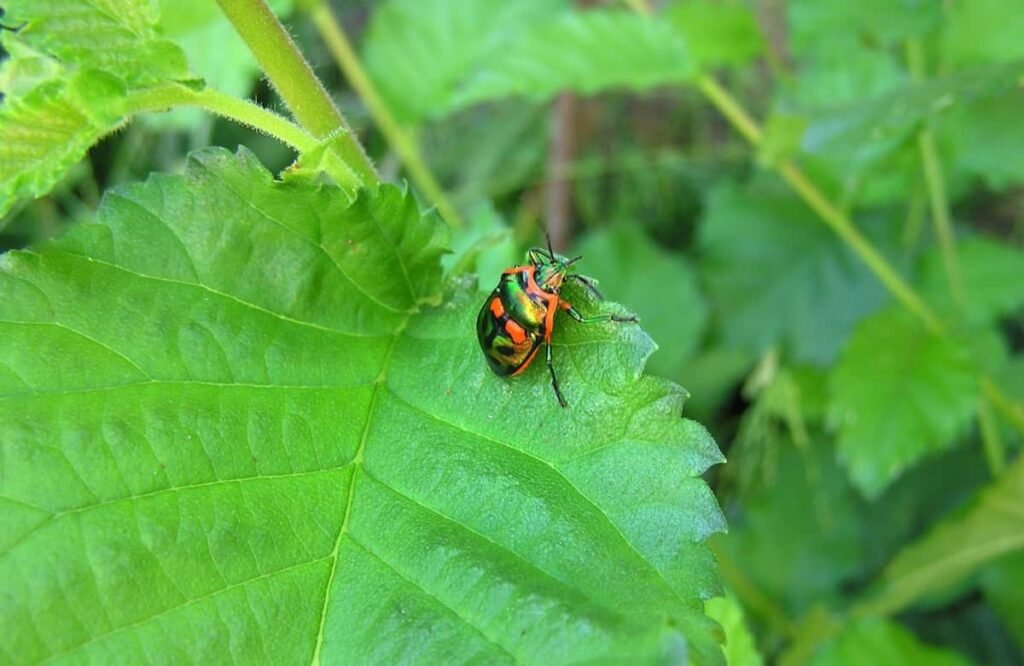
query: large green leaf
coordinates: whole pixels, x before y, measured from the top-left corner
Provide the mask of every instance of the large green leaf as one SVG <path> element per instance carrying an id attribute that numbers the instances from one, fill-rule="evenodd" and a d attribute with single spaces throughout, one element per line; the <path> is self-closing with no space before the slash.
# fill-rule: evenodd
<path id="1" fill-rule="evenodd" d="M 938 526 L 922 539 L 904 549 L 884 571 L 878 592 L 868 605 L 875 612 L 894 613 L 930 594 L 939 593 L 962 581 L 984 564 L 1008 555 L 1024 551 L 1024 456 L 1019 458 L 992 484 L 981 492 L 975 502 L 963 515 L 951 518 Z"/>
<path id="2" fill-rule="evenodd" d="M 500 2 L 481 2 L 477 0 L 390 0 L 376 10 L 363 45 L 363 52 L 368 72 L 377 84 L 389 107 L 402 120 L 414 124 L 443 113 L 459 85 L 481 64 L 493 59 L 501 50 L 508 49 L 513 40 L 530 24 L 542 20 L 564 3 L 559 0 L 511 0 Z"/>
<path id="3" fill-rule="evenodd" d="M 563 91 L 593 94 L 610 89 L 644 90 L 663 85 L 684 83 L 694 79 L 696 70 L 684 39 L 666 20 L 638 15 L 627 10 L 599 9 L 587 11 L 567 12 L 532 26 L 512 44 L 481 65 L 456 95 L 452 103 L 456 108 L 490 100 L 519 96 L 536 101 L 544 101 Z"/>
<path id="4" fill-rule="evenodd" d="M 971 662 L 958 653 L 924 644 L 899 624 L 883 619 L 862 619 L 848 623 L 835 638 L 822 648 L 811 662 L 812 666 L 843 666 L 857 664 L 886 664 L 910 666 L 967 666 Z"/>
<path id="5" fill-rule="evenodd" d="M 722 658 L 701 602 L 717 590 L 711 557 L 700 540 L 724 527 L 714 499 L 699 474 L 722 457 L 705 429 L 680 417 L 682 390 L 640 372 L 653 344 L 637 325 L 559 323 L 554 358 L 571 408 L 559 409 L 542 362 L 512 381 L 491 374 L 477 348 L 473 323 L 483 295 L 462 285 L 438 307 L 443 224 L 420 216 L 410 196 L 389 185 L 350 204 L 338 191 L 301 178 L 278 183 L 251 158 L 214 150 L 194 155 L 184 176 L 158 176 L 106 196 L 98 224 L 80 225 L 57 243 L 0 259 L 0 421 L 3 602 L 0 606 L 0 650 L 29 663 L 56 656 L 75 661 L 213 660 L 356 663 L 380 662 L 656 660 L 687 650 L 702 663 Z M 600 307 L 580 293 L 571 295 L 586 312 Z"/>
<path id="6" fill-rule="evenodd" d="M 574 253 L 583 255 L 589 264 L 600 267 L 602 279 L 599 288 L 604 295 L 614 301 L 628 303 L 635 308 L 645 327 L 660 347 L 647 366 L 655 373 L 675 379 L 682 379 L 681 372 L 684 364 L 694 353 L 704 332 L 708 317 L 708 306 L 697 285 L 694 271 L 683 257 L 667 253 L 653 243 L 635 226 L 619 225 L 586 237 Z"/>
<path id="7" fill-rule="evenodd" d="M 1024 272 L 1024 252 L 1006 244 L 982 237 L 967 238 L 958 243 L 957 252 L 960 277 L 966 299 L 963 305 L 963 314 L 969 322 L 984 323 L 1011 314 L 1024 304 L 1024 280 L 1020 279 Z M 925 257 L 922 278 L 924 292 L 931 302 L 945 312 L 956 313 L 958 309 L 950 294 L 950 286 L 940 252 L 936 249 Z"/>
<path id="8" fill-rule="evenodd" d="M 159 35 L 156 26 L 158 18 L 158 4 L 149 0 L 7 0 L 4 4 L 6 23 L 23 27 L 11 39 L 22 41 L 65 62 L 88 68 L 104 71 L 117 76 L 130 86 L 148 84 L 165 80 L 189 78 L 190 74 L 184 53 L 177 45 Z"/>
<path id="9" fill-rule="evenodd" d="M 978 390 L 971 361 L 965 348 L 952 339 L 931 334 L 910 314 L 895 308 L 889 308 L 863 321 L 857 328 L 831 376 L 831 414 L 838 428 L 838 451 L 857 487 L 869 497 L 875 497 L 906 469 L 925 457 L 952 446 L 954 439 L 968 424 L 977 406 Z"/>
<path id="10" fill-rule="evenodd" d="M 725 185 L 711 192 L 700 231 L 700 243 L 703 249 L 702 272 L 717 306 L 719 330 L 725 342 L 759 354 L 772 346 L 780 346 L 796 360 L 823 363 L 832 359 L 858 318 L 878 307 L 885 297 L 884 291 L 853 253 L 800 202 L 792 196 Z"/>

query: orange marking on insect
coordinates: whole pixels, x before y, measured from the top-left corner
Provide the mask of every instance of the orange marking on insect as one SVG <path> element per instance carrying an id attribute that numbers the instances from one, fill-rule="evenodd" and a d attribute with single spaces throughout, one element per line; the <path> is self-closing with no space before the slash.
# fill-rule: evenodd
<path id="1" fill-rule="evenodd" d="M 564 299 L 560 299 L 558 305 L 561 309 L 566 310 L 568 310 L 572 308 L 572 304 Z"/>
<path id="2" fill-rule="evenodd" d="M 515 344 L 520 344 L 526 340 L 526 332 L 520 325 L 513 320 L 509 319 L 505 325 L 505 329 Z"/>
<path id="3" fill-rule="evenodd" d="M 496 297 L 490 302 L 490 310 L 495 318 L 500 318 L 504 316 L 506 312 L 500 298 Z"/>

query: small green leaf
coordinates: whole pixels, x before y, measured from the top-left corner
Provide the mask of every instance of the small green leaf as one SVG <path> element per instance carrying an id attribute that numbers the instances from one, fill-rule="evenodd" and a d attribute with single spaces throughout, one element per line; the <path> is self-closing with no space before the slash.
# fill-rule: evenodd
<path id="1" fill-rule="evenodd" d="M 998 318 L 1012 314 L 1024 304 L 1024 252 L 1006 244 L 981 237 L 973 237 L 958 242 L 957 251 L 960 274 L 966 298 L 963 308 L 965 319 L 971 323 L 989 323 Z M 941 254 L 937 249 L 925 257 L 922 278 L 922 290 L 929 300 L 944 312 L 957 313 L 958 309 L 950 295 L 950 288 Z"/>
<path id="2" fill-rule="evenodd" d="M 628 304 L 635 309 L 645 328 L 660 347 L 649 361 L 648 367 L 653 373 L 676 379 L 682 379 L 682 367 L 695 351 L 708 321 L 708 306 L 697 285 L 696 275 L 684 257 L 665 252 L 634 226 L 617 225 L 611 228 L 587 236 L 573 253 L 585 256 L 584 266 L 590 266 L 601 275 L 599 290 L 610 300 Z"/>
<path id="3" fill-rule="evenodd" d="M 1006 94 L 989 100 L 982 104 L 964 105 L 952 110 L 938 125 L 936 131 L 952 156 L 948 161 L 951 168 L 968 177 L 981 179 L 988 187 L 998 191 L 1024 183 L 1024 126 L 1019 122 L 1024 113 L 1024 91 L 1019 88 Z"/>
<path id="4" fill-rule="evenodd" d="M 708 615 L 722 626 L 726 636 L 725 649 L 726 665 L 731 666 L 761 666 L 763 661 L 746 621 L 742 607 L 733 595 L 729 594 L 725 596 L 710 599 L 705 602 L 705 609 Z"/>
<path id="5" fill-rule="evenodd" d="M 480 355 L 473 323 L 485 294 L 458 284 L 439 306 L 446 227 L 434 216 L 422 217 L 411 196 L 387 184 L 350 202 L 335 188 L 302 179 L 277 181 L 250 156 L 210 149 L 193 155 L 184 176 L 163 176 L 107 194 L 96 224 L 79 225 L 56 243 L 0 257 L 0 445 L 4 462 L 0 483 L 0 577 L 5 583 L 0 651 L 32 663 L 54 657 L 85 661 L 146 661 L 153 653 L 177 660 L 303 663 L 664 661 L 721 662 L 714 624 L 703 615 L 703 600 L 718 591 L 712 559 L 702 540 L 725 526 L 712 493 L 698 475 L 722 456 L 704 428 L 680 417 L 682 389 L 640 373 L 653 344 L 637 325 L 558 323 L 553 358 L 571 408 L 559 408 L 542 362 L 511 381 L 492 374 Z M 582 292 L 572 295 L 584 312 L 601 307 Z"/>
<path id="6" fill-rule="evenodd" d="M 822 363 L 831 360 L 857 320 L 878 306 L 886 298 L 883 289 L 853 253 L 796 198 L 768 191 L 746 190 L 726 184 L 710 193 L 700 231 L 700 243 L 703 253 L 701 269 L 717 307 L 718 327 L 725 342 L 757 354 L 779 345 L 796 361 Z"/>
<path id="7" fill-rule="evenodd" d="M 665 11 L 674 26 L 683 34 L 695 62 L 702 67 L 737 66 L 746 65 L 760 54 L 763 48 L 763 41 L 754 15 L 746 5 L 736 2 L 723 3 L 706 0 L 687 0 L 676 2 Z"/>
<path id="8" fill-rule="evenodd" d="M 885 144 L 899 141 L 928 118 L 956 104 L 972 103 L 999 95 L 1014 88 L 1024 71 L 1024 61 L 975 69 L 924 82 L 911 82 L 876 98 L 813 118 L 802 146 L 811 153 L 825 153 L 835 150 L 859 153 L 882 150 Z"/>
<path id="9" fill-rule="evenodd" d="M 563 91 L 571 91 L 587 95 L 615 88 L 644 90 L 661 85 L 687 83 L 697 74 L 687 46 L 679 34 L 665 20 L 642 16 L 626 10 L 597 9 L 564 13 L 530 27 L 512 45 L 481 65 L 455 96 L 451 107 L 458 108 L 485 101 L 520 96 L 536 101 L 544 101 Z"/>
<path id="10" fill-rule="evenodd" d="M 158 18 L 157 3 L 146 0 L 8 0 L 5 4 L 5 22 L 22 26 L 15 38 L 44 53 L 51 54 L 66 63 L 107 72 L 119 77 L 129 86 L 143 85 L 169 80 L 189 78 L 190 74 L 183 51 L 172 42 L 161 37 L 156 28 Z"/>
<path id="11" fill-rule="evenodd" d="M 899 611 L 929 595 L 939 593 L 962 581 L 983 565 L 1005 556 L 1024 551 L 1024 457 L 1020 457 L 990 486 L 982 490 L 973 505 L 961 515 L 946 520 L 922 539 L 906 547 L 886 568 L 880 580 L 880 590 L 866 603 L 871 612 L 890 614 Z"/>
<path id="12" fill-rule="evenodd" d="M 1024 58 L 1024 41 L 1019 38 L 1024 32 L 1024 15 L 1017 0 L 971 0 L 951 4 L 948 10 L 949 14 L 944 32 L 944 52 L 956 63 L 962 65 L 988 64 L 1016 60 Z"/>
<path id="13" fill-rule="evenodd" d="M 888 45 L 896 45 L 911 37 L 920 37 L 937 27 L 942 19 L 942 5 L 932 0 L 860 0 L 853 2 L 842 0 L 790 0 L 786 5 L 793 46 L 799 52 L 829 47 L 827 43 L 839 35 L 849 36 L 855 41 L 873 42 L 880 41 Z"/>
<path id="14" fill-rule="evenodd" d="M 511 0 L 500 2 L 481 2 L 477 0 L 390 0 L 375 11 L 363 45 L 363 52 L 367 70 L 390 108 L 400 120 L 415 124 L 444 112 L 458 88 L 480 64 L 490 62 L 502 51 L 509 49 L 519 34 L 531 24 L 543 20 L 565 3 L 561 0 Z"/>
<path id="15" fill-rule="evenodd" d="M 835 639 L 823 647 L 811 662 L 811 666 L 846 666 L 854 664 L 897 664 L 911 666 L 968 666 L 971 662 L 956 652 L 934 647 L 921 642 L 914 635 L 897 623 L 884 619 L 862 619 L 848 623 Z"/>
<path id="16" fill-rule="evenodd" d="M 80 73 L 67 80 L 49 80 L 37 86 L 29 94 L 4 100 L 0 107 L 0 215 L 6 213 L 18 198 L 41 196 L 49 191 L 72 165 L 83 157 L 91 145 L 118 125 L 119 100 L 125 93 L 119 81 L 105 74 L 93 71 Z"/>
<path id="17" fill-rule="evenodd" d="M 926 457 L 953 445 L 955 437 L 968 425 L 977 407 L 978 389 L 968 352 L 954 340 L 930 334 L 911 314 L 891 307 L 862 321 L 843 351 L 830 379 L 830 412 L 838 430 L 838 452 L 856 486 L 868 497 L 875 497 L 909 467 Z"/>

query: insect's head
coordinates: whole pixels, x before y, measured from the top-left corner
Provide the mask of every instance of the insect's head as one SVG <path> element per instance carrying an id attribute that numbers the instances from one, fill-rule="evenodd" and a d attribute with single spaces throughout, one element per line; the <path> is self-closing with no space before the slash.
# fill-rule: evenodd
<path id="1" fill-rule="evenodd" d="M 547 249 L 540 247 L 532 247 L 527 254 L 527 261 L 536 268 L 534 278 L 540 288 L 551 293 L 557 293 L 566 277 L 570 267 L 582 257 L 569 258 L 554 252 L 551 247 L 549 237 Z"/>

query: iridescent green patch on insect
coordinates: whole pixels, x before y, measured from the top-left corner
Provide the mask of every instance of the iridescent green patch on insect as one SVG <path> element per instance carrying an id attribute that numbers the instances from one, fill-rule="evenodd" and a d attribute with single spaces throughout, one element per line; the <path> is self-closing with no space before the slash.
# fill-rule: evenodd
<path id="1" fill-rule="evenodd" d="M 592 279 L 570 272 L 570 268 L 582 257 L 568 258 L 553 252 L 549 240 L 547 249 L 535 247 L 528 251 L 526 265 L 509 268 L 502 273 L 497 286 L 486 299 L 477 317 L 476 327 L 478 340 L 489 367 L 497 374 L 503 376 L 515 376 L 525 371 L 543 344 L 554 391 L 561 407 L 567 406 L 559 385 L 553 364 L 551 340 L 557 311 L 562 309 L 577 322 L 589 324 L 603 321 L 636 322 L 636 317 L 622 317 L 606 313 L 586 318 L 561 296 L 562 285 L 568 280 L 577 281 L 591 291 L 598 299 L 602 298 Z"/>

